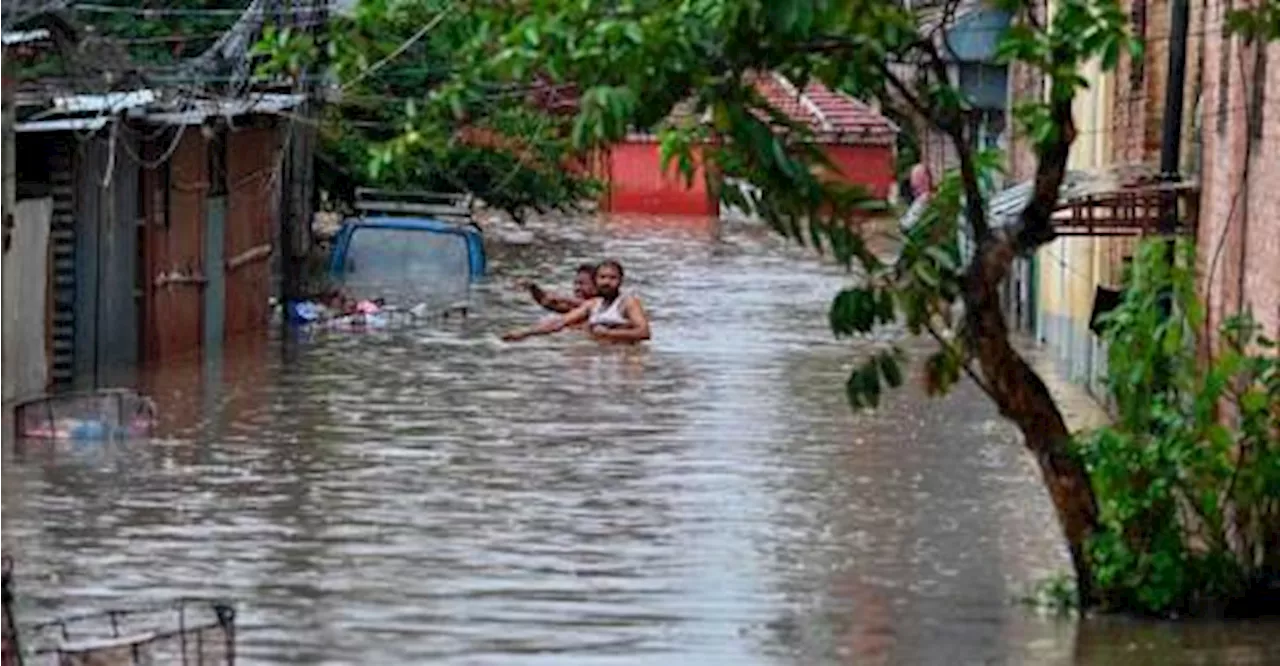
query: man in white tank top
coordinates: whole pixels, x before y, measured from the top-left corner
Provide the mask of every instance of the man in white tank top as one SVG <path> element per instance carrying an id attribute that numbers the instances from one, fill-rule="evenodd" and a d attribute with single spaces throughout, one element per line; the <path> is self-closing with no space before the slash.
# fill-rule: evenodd
<path id="1" fill-rule="evenodd" d="M 561 317 L 556 317 L 535 326 L 510 332 L 503 336 L 504 341 L 513 342 L 533 336 L 551 334 L 572 326 L 585 322 L 591 335 L 598 341 L 616 343 L 637 343 L 650 339 L 650 329 L 647 316 L 639 299 L 620 293 L 624 272 L 620 263 L 614 260 L 606 260 L 596 267 L 594 279 L 597 294 Z"/>

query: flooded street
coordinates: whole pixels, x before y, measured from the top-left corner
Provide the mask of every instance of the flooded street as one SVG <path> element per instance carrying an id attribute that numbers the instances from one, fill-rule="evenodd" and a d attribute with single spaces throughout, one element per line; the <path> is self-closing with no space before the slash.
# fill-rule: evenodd
<path id="1" fill-rule="evenodd" d="M 167 368 L 151 382 L 164 420 L 160 438 L 105 448 L 4 449 L 2 542 L 16 561 L 20 609 L 28 621 L 59 613 L 184 595 L 232 597 L 239 602 L 241 663 L 336 664 L 1249 664 L 1280 663 L 1276 623 L 1174 625 L 1107 619 L 1081 623 L 1039 615 L 1013 602 L 1033 581 L 1069 568 L 1047 497 L 1014 432 L 975 389 L 965 385 L 946 400 L 928 400 L 914 380 L 873 413 L 851 414 L 842 387 L 858 347 L 831 338 L 825 311 L 845 276 L 764 231 L 686 221 L 636 218 L 603 223 L 544 223 L 514 242 L 491 239 L 491 275 L 467 320 L 376 333 L 324 332 L 295 341 L 229 349 L 220 368 Z M 646 349 L 604 348 L 575 333 L 503 345 L 499 333 L 543 316 L 510 282 L 520 275 L 566 290 L 578 261 L 620 258 L 629 288 L 645 300 L 655 335 Z"/>

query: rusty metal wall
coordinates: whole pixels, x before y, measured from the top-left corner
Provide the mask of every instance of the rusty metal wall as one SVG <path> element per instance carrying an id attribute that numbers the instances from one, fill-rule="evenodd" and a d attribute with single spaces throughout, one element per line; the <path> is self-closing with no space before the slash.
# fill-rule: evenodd
<path id="1" fill-rule="evenodd" d="M 209 185 L 206 141 L 197 128 L 180 128 L 182 135 L 170 159 L 157 168 L 144 173 L 147 219 L 145 238 L 145 326 L 144 345 L 147 361 L 154 362 L 196 352 L 201 344 L 201 319 L 204 272 L 202 250 L 203 244 L 205 201 Z M 174 138 L 167 133 L 148 145 L 149 160 L 162 157 Z"/>
<path id="2" fill-rule="evenodd" d="M 138 163 L 128 156 L 137 153 L 136 140 L 127 131 L 109 130 L 79 145 L 74 159 L 75 267 L 74 385 L 82 387 L 127 386 L 135 382 L 138 357 L 138 303 L 134 295 L 136 265 L 138 257 L 136 222 L 138 210 Z"/>
<path id="3" fill-rule="evenodd" d="M 231 132 L 228 137 L 227 168 L 228 203 L 225 234 L 226 290 L 225 332 L 228 338 L 248 333 L 265 331 L 269 315 L 268 304 L 272 289 L 271 260 L 278 228 L 277 193 L 281 179 L 278 173 L 280 142 L 280 131 L 272 126 L 262 127 L 248 127 Z"/>

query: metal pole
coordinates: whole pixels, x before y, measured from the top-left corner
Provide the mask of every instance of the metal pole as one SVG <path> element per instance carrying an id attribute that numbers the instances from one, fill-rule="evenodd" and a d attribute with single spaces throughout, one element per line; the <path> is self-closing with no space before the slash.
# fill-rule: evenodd
<path id="1" fill-rule="evenodd" d="M 5 395 L 6 378 L 12 370 L 4 365 L 9 356 L 9 340 L 5 337 L 9 314 L 9 307 L 4 294 L 9 285 L 5 283 L 5 274 L 8 270 L 10 243 L 13 239 L 14 208 L 18 194 L 14 182 L 17 166 L 14 162 L 14 141 L 18 139 L 14 135 L 14 82 L 13 61 L 9 57 L 9 49 L 0 46 L 0 360 L 0 395 L 0 409 L 6 409 L 10 396 Z M 6 421 L 6 415 L 2 415 L 0 421 Z"/>
<path id="2" fill-rule="evenodd" d="M 1189 15 L 1189 0 L 1172 0 L 1170 43 L 1165 94 L 1165 109 L 1162 121 L 1162 135 L 1160 168 L 1162 181 L 1171 188 L 1180 177 L 1179 170 L 1184 92 L 1186 73 L 1186 58 Z M 1168 238 L 1165 247 L 1165 258 L 1171 271 L 1177 263 L 1176 246 L 1173 236 L 1177 231 L 1179 212 L 1177 191 L 1172 189 L 1161 195 L 1161 208 L 1158 230 Z M 1170 385 L 1168 364 L 1162 361 L 1156 365 L 1154 382 L 1157 389 L 1164 390 Z M 1170 288 L 1159 297 L 1160 315 L 1167 320 L 1173 315 L 1173 294 Z"/>
<path id="3" fill-rule="evenodd" d="M 1160 163 L 1161 178 L 1168 184 L 1176 182 L 1179 177 L 1179 169 L 1186 66 L 1189 13 L 1188 0 L 1171 0 L 1171 32 L 1164 105 L 1165 110 L 1162 122 L 1162 137 Z M 1159 227 L 1160 233 L 1171 234 L 1176 232 L 1178 225 L 1177 195 L 1171 192 L 1163 197 Z"/>

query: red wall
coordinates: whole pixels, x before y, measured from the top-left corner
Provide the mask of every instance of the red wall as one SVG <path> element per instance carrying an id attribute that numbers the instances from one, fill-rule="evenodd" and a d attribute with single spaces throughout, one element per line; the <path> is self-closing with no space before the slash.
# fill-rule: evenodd
<path id="1" fill-rule="evenodd" d="M 843 180 L 860 184 L 868 188 L 873 196 L 882 199 L 887 198 L 894 182 L 893 154 L 891 146 L 833 145 L 826 147 L 826 152 L 830 160 L 838 166 Z"/>
<path id="2" fill-rule="evenodd" d="M 715 215 L 719 207 L 707 192 L 704 171 L 698 167 L 691 186 L 687 186 L 673 163 L 671 172 L 663 173 L 661 166 L 660 148 L 657 143 L 629 142 L 615 145 L 602 160 L 602 166 L 608 173 L 599 174 L 607 181 L 608 189 L 601 207 L 608 212 L 631 212 L 685 215 Z"/>
<path id="3" fill-rule="evenodd" d="M 610 185 L 601 206 L 604 211 L 615 212 L 714 216 L 718 214 L 718 202 L 707 192 L 704 170 L 699 166 L 691 187 L 686 187 L 681 177 L 675 172 L 662 173 L 659 144 L 650 142 L 629 142 L 616 145 L 599 161 L 598 175 Z M 829 158 L 840 169 L 840 179 L 865 185 L 874 197 L 887 198 L 894 182 L 892 146 L 833 145 L 825 147 Z"/>

